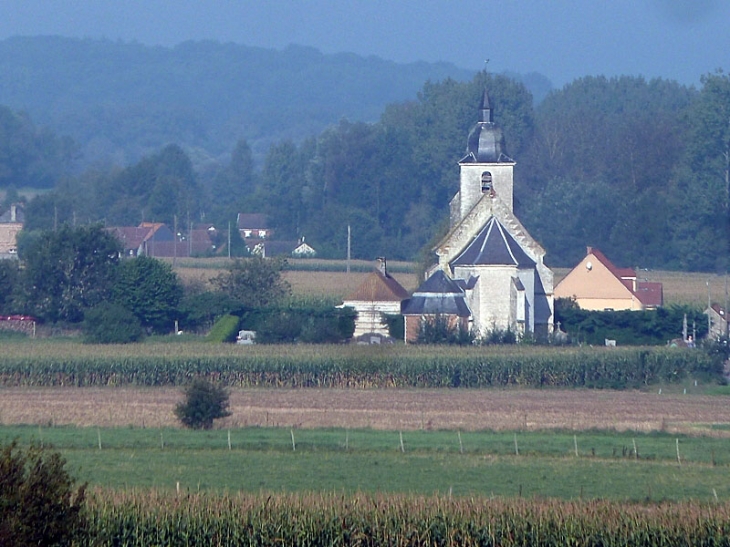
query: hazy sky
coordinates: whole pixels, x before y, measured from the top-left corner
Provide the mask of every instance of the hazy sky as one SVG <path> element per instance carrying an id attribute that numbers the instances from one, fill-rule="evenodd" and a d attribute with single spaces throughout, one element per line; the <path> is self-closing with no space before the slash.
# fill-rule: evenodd
<path id="1" fill-rule="evenodd" d="M 543 72 L 557 87 L 579 76 L 628 74 L 675 79 L 683 83 L 698 83 L 700 76 L 719 68 L 730 69 L 730 0 L 288 0 L 0 0 L 0 39 L 15 35 L 50 35 L 117 39 L 169 46 L 188 40 L 213 39 L 225 42 L 280 49 L 291 43 L 313 46 L 326 53 L 345 52 L 376 56 L 400 62 L 446 60 L 464 68 L 481 69 L 488 58 L 490 71 Z"/>

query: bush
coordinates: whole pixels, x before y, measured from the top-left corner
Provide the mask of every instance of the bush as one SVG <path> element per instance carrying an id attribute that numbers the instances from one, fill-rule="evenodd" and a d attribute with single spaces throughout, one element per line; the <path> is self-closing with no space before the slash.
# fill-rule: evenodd
<path id="1" fill-rule="evenodd" d="M 249 312 L 244 317 L 242 323 L 252 330 L 257 331 L 257 342 L 266 344 L 303 342 L 316 344 L 327 343 L 341 343 L 351 338 L 354 332 L 354 324 L 356 313 L 352 308 L 337 308 L 325 305 L 321 306 L 310 306 L 262 309 Z"/>
<path id="2" fill-rule="evenodd" d="M 619 345 L 664 345 L 670 340 L 681 336 L 685 315 L 690 329 L 696 330 L 697 340 L 707 335 L 707 318 L 702 309 L 688 306 L 672 305 L 654 310 L 636 311 L 631 310 L 607 311 L 581 310 L 571 299 L 555 299 L 555 322 L 561 329 L 569 334 L 571 339 L 584 343 L 603 346 L 605 339 L 615 339 Z"/>
<path id="3" fill-rule="evenodd" d="M 234 341 L 238 332 L 240 319 L 236 316 L 228 314 L 218 319 L 205 339 L 210 342 L 221 343 L 230 342 Z"/>
<path id="4" fill-rule="evenodd" d="M 232 313 L 240 313 L 240 305 L 225 294 L 218 292 L 203 292 L 203 293 L 187 295 L 180 302 L 178 309 L 181 319 L 180 324 L 185 331 L 194 331 L 197 329 L 210 329 L 218 318 L 224 315 Z"/>
<path id="5" fill-rule="evenodd" d="M 83 510 L 85 501 L 85 484 L 75 489 L 74 482 L 65 469 L 65 460 L 57 453 L 35 446 L 23 450 L 18 448 L 17 441 L 0 448 L 0 546 L 67 545 L 82 535 L 86 527 L 86 518 Z"/>
<path id="6" fill-rule="evenodd" d="M 474 342 L 475 338 L 474 334 L 460 325 L 456 325 L 450 322 L 448 317 L 437 314 L 432 318 L 421 320 L 417 343 L 424 344 L 470 345 Z"/>
<path id="7" fill-rule="evenodd" d="M 140 322 L 134 314 L 119 304 L 105 302 L 89 310 L 85 314 L 83 328 L 85 342 L 103 344 L 121 344 L 139 341 L 143 336 L 143 330 Z"/>
<path id="8" fill-rule="evenodd" d="M 196 379 L 190 386 L 185 389 L 185 400 L 176 406 L 175 414 L 185 427 L 193 429 L 211 429 L 215 419 L 227 417 L 232 414 L 228 411 L 229 395 L 225 389 L 201 379 Z"/>

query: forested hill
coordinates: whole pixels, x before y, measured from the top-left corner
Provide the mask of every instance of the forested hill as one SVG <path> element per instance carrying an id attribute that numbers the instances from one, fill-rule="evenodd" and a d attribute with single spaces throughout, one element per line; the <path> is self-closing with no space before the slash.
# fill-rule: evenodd
<path id="1" fill-rule="evenodd" d="M 281 51 L 208 41 L 183 43 L 173 48 L 152 47 L 134 43 L 55 37 L 17 37 L 0 41 L 0 104 L 28 114 L 35 124 L 48 127 L 60 135 L 70 135 L 79 146 L 84 164 L 105 160 L 124 166 L 173 142 L 193 151 L 195 165 L 231 150 L 239 138 L 247 139 L 256 158 L 262 158 L 271 143 L 285 139 L 299 140 L 343 119 L 376 122 L 387 103 L 413 99 L 426 80 L 438 81 L 448 77 L 469 81 L 475 73 L 446 63 L 399 64 L 378 58 L 344 54 L 324 55 L 314 48 L 291 46 Z M 547 93 L 545 81 L 536 80 Z"/>
<path id="2" fill-rule="evenodd" d="M 172 223 L 176 217 L 228 225 L 240 211 L 267 213 L 280 240 L 305 237 L 325 257 L 345 257 L 347 226 L 352 227 L 352 251 L 355 258 L 414 259 L 443 228 L 459 180 L 458 161 L 463 155 L 469 128 L 476 122 L 481 94 L 488 88 L 496 122 L 503 128 L 508 154 L 515 159 L 515 210 L 522 223 L 545 249 L 550 266 L 572 266 L 584 255 L 587 244 L 601 249 L 619 266 L 725 272 L 730 252 L 730 76 L 721 72 L 704 75 L 699 89 L 660 79 L 650 80 L 634 76 L 580 78 L 538 101 L 522 79 L 482 72 L 470 77 L 447 65 L 401 65 L 349 55 L 323 55 L 311 49 L 292 47 L 280 53 L 215 43 L 189 43 L 170 49 L 97 41 L 38 38 L 0 41 L 0 161 L 0 190 L 30 186 L 55 188 L 31 201 L 26 208 L 27 229 L 48 228 L 58 223 L 105 222 L 110 225 L 135 225 L 144 220 Z M 69 134 L 89 157 L 113 159 L 73 173 L 70 168 L 76 150 Z M 15 198 L 10 191 L 0 209 Z"/>

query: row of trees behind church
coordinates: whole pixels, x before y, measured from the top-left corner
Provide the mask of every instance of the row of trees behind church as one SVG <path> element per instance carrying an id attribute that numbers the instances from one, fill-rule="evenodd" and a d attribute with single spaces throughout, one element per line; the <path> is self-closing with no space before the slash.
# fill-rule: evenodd
<path id="1" fill-rule="evenodd" d="M 281 239 L 306 236 L 325 257 L 345 257 L 347 226 L 352 226 L 352 256 L 368 259 L 382 255 L 412 260 L 425 245 L 443 234 L 448 219 L 448 201 L 458 188 L 458 167 L 483 89 L 489 89 L 498 124 L 503 128 L 510 156 L 515 159 L 515 213 L 547 251 L 547 262 L 554 266 L 571 266 L 583 255 L 586 243 L 598 246 L 620 264 L 643 267 L 723 272 L 728 266 L 728 169 L 730 165 L 730 78 L 722 72 L 704 76 L 700 90 L 660 79 L 585 77 L 554 91 L 536 107 L 526 87 L 504 76 L 480 73 L 471 82 L 427 82 L 415 101 L 388 105 L 376 124 L 344 121 L 315 136 L 274 143 L 259 169 L 245 140 L 233 150 L 229 164 L 196 166 L 193 154 L 173 144 L 131 166 L 91 169 L 77 176 L 59 176 L 54 190 L 28 203 L 27 228 L 49 228 L 60 222 L 104 221 L 109 225 L 134 225 L 143 220 L 203 219 L 225 226 L 239 212 L 267 212 Z M 56 155 L 63 147 L 44 133 Z"/>

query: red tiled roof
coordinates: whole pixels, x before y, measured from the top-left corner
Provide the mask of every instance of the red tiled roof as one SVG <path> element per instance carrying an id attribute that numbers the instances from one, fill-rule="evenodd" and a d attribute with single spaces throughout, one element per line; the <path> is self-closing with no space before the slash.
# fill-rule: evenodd
<path id="1" fill-rule="evenodd" d="M 587 253 L 592 255 L 602 263 L 627 289 L 633 293 L 644 306 L 649 307 L 657 307 L 663 305 L 663 287 L 662 283 L 645 281 L 636 283 L 636 290 L 634 290 L 634 282 L 636 279 L 636 273 L 634 269 L 630 268 L 618 268 L 599 250 L 588 246 Z"/>
<path id="2" fill-rule="evenodd" d="M 385 274 L 379 270 L 375 270 L 369 274 L 361 284 L 346 300 L 351 301 L 401 301 L 409 297 L 408 291 L 400 285 L 400 283 L 387 273 Z"/>
<path id="3" fill-rule="evenodd" d="M 663 287 L 662 283 L 656 282 L 648 282 L 644 281 L 637 283 L 637 289 L 635 293 L 637 297 L 646 307 L 658 307 L 663 305 Z"/>
<path id="4" fill-rule="evenodd" d="M 259 213 L 239 213 L 237 217 L 237 225 L 238 229 L 253 229 L 257 230 L 262 229 L 269 229 L 267 215 Z"/>
<path id="5" fill-rule="evenodd" d="M 123 227 L 110 227 L 106 229 L 115 236 L 122 244 L 125 249 L 137 249 L 147 238 L 150 230 L 146 228 L 121 226 Z"/>
<path id="6" fill-rule="evenodd" d="M 592 254 L 615 276 L 620 279 L 632 278 L 632 279 L 636 278 L 636 274 L 634 270 L 630 268 L 618 268 L 597 248 L 588 247 L 588 254 Z M 632 286 L 628 286 L 629 289 L 632 289 Z"/>

